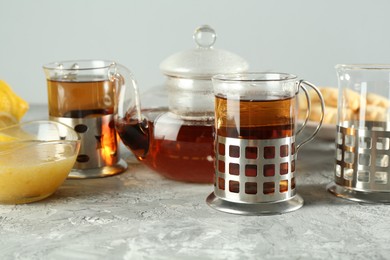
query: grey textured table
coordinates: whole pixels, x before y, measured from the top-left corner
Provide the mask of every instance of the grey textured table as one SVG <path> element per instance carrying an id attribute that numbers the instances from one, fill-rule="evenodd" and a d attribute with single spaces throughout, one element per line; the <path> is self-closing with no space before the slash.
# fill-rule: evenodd
<path id="1" fill-rule="evenodd" d="M 41 202 L 23 205 L 0 205 L 0 259 L 288 259 L 390 259 L 390 205 L 361 204 L 337 198 L 327 192 L 325 187 L 332 179 L 334 146 L 332 142 L 317 140 L 302 148 L 298 157 L 297 170 L 297 190 L 306 202 L 302 209 L 288 214 L 268 216 L 238 216 L 215 211 L 206 205 L 205 199 L 212 190 L 212 185 L 201 185 L 175 182 L 164 178 L 134 161 L 129 153 L 125 151 L 123 155 L 129 162 L 129 169 L 121 175 L 101 179 L 79 180 L 67 180 L 53 196 Z M 33 106 L 23 120 L 47 118 L 45 106 Z"/>

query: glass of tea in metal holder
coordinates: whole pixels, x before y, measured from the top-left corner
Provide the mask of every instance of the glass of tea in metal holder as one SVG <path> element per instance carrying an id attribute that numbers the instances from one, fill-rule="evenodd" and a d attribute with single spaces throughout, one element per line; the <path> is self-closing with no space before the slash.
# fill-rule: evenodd
<path id="1" fill-rule="evenodd" d="M 74 61 L 54 62 L 43 66 L 47 81 L 49 116 L 50 120 L 66 124 L 74 129 L 81 137 L 81 146 L 77 160 L 68 178 L 92 178 L 109 176 L 124 172 L 127 168 L 127 164 L 120 156 L 118 141 L 114 120 L 117 114 L 118 107 L 120 107 L 123 101 L 121 95 L 124 89 L 135 85 L 134 79 L 129 71 L 124 67 L 111 61 L 93 60 L 80 60 Z"/>
<path id="2" fill-rule="evenodd" d="M 337 72 L 339 89 L 338 104 L 338 116 L 336 142 L 336 155 L 334 181 L 327 186 L 328 190 L 336 196 L 360 202 L 379 203 L 390 203 L 390 110 L 390 65 L 364 64 L 340 64 L 335 67 Z"/>
<path id="3" fill-rule="evenodd" d="M 207 202 L 211 207 L 224 212 L 247 215 L 279 214 L 299 209 L 303 204 L 303 199 L 296 192 L 296 181 L 295 174 L 297 153 L 301 146 L 312 140 L 319 130 L 322 124 L 324 105 L 321 93 L 314 85 L 306 81 L 298 80 L 296 76 L 284 73 L 270 73 L 255 73 L 220 75 L 213 77 L 213 81 L 215 100 L 215 173 L 214 192 L 208 196 Z M 319 97 L 322 105 L 322 117 L 313 133 L 305 138 L 302 142 L 298 143 L 295 138 L 305 127 L 310 111 L 310 100 L 306 86 L 312 88 Z M 308 105 L 307 117 L 301 127 L 296 131 L 296 106 L 297 94 L 300 89 L 304 90 Z"/>

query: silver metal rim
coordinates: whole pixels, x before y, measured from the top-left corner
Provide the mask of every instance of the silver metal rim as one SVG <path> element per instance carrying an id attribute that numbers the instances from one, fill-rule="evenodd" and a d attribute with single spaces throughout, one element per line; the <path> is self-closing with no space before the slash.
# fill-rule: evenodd
<path id="1" fill-rule="evenodd" d="M 257 203 L 241 203 L 231 202 L 220 198 L 215 196 L 214 192 L 207 197 L 206 201 L 209 206 L 217 210 L 227 213 L 242 215 L 273 215 L 286 213 L 294 211 L 302 207 L 304 203 L 302 197 L 297 194 L 293 197 L 287 200 L 273 202 Z"/>
<path id="2" fill-rule="evenodd" d="M 350 200 L 352 201 L 368 203 L 390 203 L 390 192 L 368 192 L 355 190 L 341 186 L 335 183 L 336 182 L 332 182 L 327 185 L 327 190 L 334 195 L 341 198 Z"/>
<path id="3" fill-rule="evenodd" d="M 82 179 L 95 178 L 99 178 L 111 176 L 119 174 L 124 172 L 127 168 L 127 163 L 122 159 L 120 159 L 115 165 L 99 167 L 100 168 L 82 169 L 72 169 L 68 177 L 68 179 Z"/>

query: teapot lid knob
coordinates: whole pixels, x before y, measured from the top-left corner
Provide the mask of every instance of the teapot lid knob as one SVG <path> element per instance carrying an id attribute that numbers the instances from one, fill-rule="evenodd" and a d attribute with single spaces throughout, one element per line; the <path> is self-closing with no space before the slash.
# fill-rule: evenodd
<path id="1" fill-rule="evenodd" d="M 215 48 L 213 46 L 216 40 L 216 33 L 214 29 L 208 25 L 202 25 L 195 29 L 193 35 L 193 39 L 198 47 L 192 49 L 179 52 L 172 55 L 161 62 L 160 67 L 164 75 L 184 78 L 199 79 L 205 79 L 210 80 L 213 75 L 224 73 L 239 73 L 248 70 L 248 64 L 244 59 L 233 53 L 221 49 Z"/>
<path id="2" fill-rule="evenodd" d="M 212 48 L 216 40 L 217 35 L 214 29 L 208 25 L 203 25 L 195 29 L 193 36 L 193 38 L 199 48 Z"/>

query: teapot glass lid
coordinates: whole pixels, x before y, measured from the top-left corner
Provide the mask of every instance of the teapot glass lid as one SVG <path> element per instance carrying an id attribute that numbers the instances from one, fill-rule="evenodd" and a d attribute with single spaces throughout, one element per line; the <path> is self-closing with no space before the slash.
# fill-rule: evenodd
<path id="1" fill-rule="evenodd" d="M 204 25 L 197 28 L 193 34 L 193 38 L 197 46 L 196 48 L 176 53 L 168 57 L 160 64 L 160 68 L 165 75 L 177 77 L 192 78 L 201 78 L 208 79 L 217 74 L 238 73 L 246 71 L 249 67 L 247 62 L 242 58 L 236 54 L 221 49 L 217 49 L 213 46 L 217 38 L 214 29 L 207 25 Z"/>

